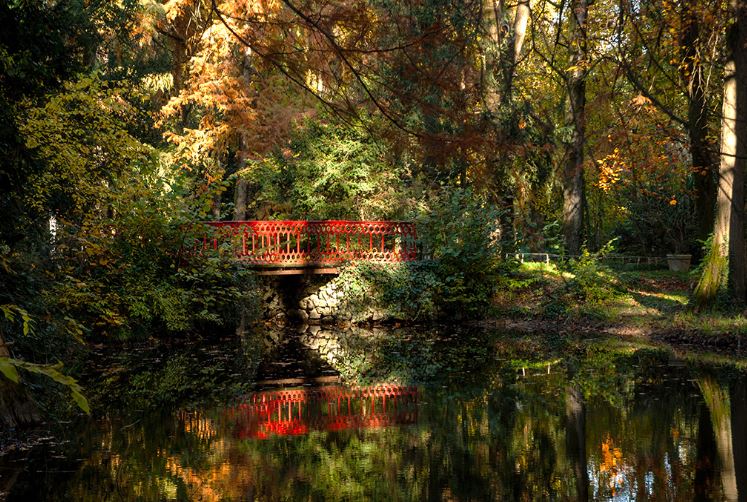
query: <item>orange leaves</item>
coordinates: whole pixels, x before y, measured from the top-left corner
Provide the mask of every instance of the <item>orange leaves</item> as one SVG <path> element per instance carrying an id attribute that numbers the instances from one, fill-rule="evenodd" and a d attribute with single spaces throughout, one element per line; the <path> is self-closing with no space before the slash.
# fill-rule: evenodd
<path id="1" fill-rule="evenodd" d="M 600 466 L 600 472 L 612 472 L 616 471 L 622 460 L 622 452 L 620 448 L 614 446 L 613 440 L 608 436 L 602 443 L 601 447 L 602 455 L 602 460 Z"/>
<path id="2" fill-rule="evenodd" d="M 631 99 L 631 104 L 635 106 L 640 107 L 651 105 L 651 100 L 641 94 L 638 94 L 638 95 Z"/>
<path id="3" fill-rule="evenodd" d="M 164 138 L 175 146 L 174 157 L 178 163 L 195 165 L 212 166 L 205 175 L 212 178 L 220 175 L 220 166 L 233 153 L 240 159 L 262 157 L 284 142 L 294 121 L 308 112 L 309 105 L 305 97 L 300 95 L 277 73 L 266 68 L 266 63 L 238 40 L 227 26 L 218 20 L 214 20 L 193 38 L 190 57 L 186 62 L 184 85 L 181 90 L 162 107 L 158 124 L 164 131 Z M 273 44 L 273 39 L 282 40 L 281 33 L 272 33 L 273 28 L 241 21 L 254 15 L 266 21 L 280 6 L 275 2 L 258 2 L 239 0 L 219 2 L 219 10 L 231 15 L 238 14 L 231 21 L 231 29 L 250 40 L 262 39 L 264 43 Z M 181 2 L 168 3 L 172 18 L 177 20 Z"/>
<path id="4" fill-rule="evenodd" d="M 614 441 L 608 435 L 601 445 L 601 456 L 599 470 L 600 473 L 604 473 L 608 478 L 607 483 L 613 497 L 624 481 L 623 471 L 625 467 L 621 448 L 614 446 Z"/>

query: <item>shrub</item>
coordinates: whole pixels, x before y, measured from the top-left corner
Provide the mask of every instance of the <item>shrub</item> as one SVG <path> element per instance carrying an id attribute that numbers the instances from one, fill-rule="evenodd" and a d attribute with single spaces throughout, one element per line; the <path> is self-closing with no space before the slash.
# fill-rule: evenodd
<path id="1" fill-rule="evenodd" d="M 620 293 L 614 275 L 610 269 L 601 262 L 605 255 L 613 251 L 614 240 L 609 242 L 598 251 L 593 253 L 584 248 L 580 257 L 569 260 L 563 268 L 565 272 L 570 273 L 571 277 L 566 283 L 566 291 L 577 301 L 582 301 L 588 306 L 598 306 L 612 299 Z"/>
<path id="2" fill-rule="evenodd" d="M 371 307 L 381 310 L 389 317 L 411 319 L 446 317 L 473 317 L 482 314 L 493 298 L 501 269 L 504 265 L 500 259 L 501 248 L 498 227 L 498 211 L 468 190 L 455 190 L 432 198 L 429 205 L 415 218 L 419 235 L 418 244 L 422 260 L 395 265 L 387 264 L 360 264 L 346 269 L 337 280 L 348 289 L 347 299 L 353 311 L 361 312 Z"/>
<path id="3" fill-rule="evenodd" d="M 504 264 L 501 259 L 502 248 L 500 226 L 500 211 L 467 188 L 443 192 L 429 201 L 429 209 L 416 217 L 419 236 L 419 248 L 435 278 L 433 282 L 437 287 L 434 297 L 440 313 L 446 315 L 460 315 L 475 316 L 488 306 L 495 292 L 498 277 Z"/>

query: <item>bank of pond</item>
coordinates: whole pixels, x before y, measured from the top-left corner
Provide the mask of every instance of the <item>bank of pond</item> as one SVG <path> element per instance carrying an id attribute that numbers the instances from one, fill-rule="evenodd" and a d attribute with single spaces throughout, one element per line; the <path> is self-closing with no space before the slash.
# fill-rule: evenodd
<path id="1" fill-rule="evenodd" d="M 36 438 L 36 447 L 24 454 L 10 451 L 0 458 L 0 489 L 8 500 L 575 500 L 747 500 L 747 360 L 674 351 L 669 347 L 602 337 L 576 337 L 546 333 L 515 333 L 473 328 L 337 328 L 313 326 L 300 328 L 259 328 L 165 342 L 141 342 L 91 351 L 84 380 L 95 412 L 70 423 L 49 425 Z"/>

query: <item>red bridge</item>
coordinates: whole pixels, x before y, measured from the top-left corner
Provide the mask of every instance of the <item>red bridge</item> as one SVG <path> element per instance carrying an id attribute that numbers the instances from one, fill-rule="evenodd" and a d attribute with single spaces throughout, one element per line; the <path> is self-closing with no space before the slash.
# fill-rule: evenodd
<path id="1" fill-rule="evenodd" d="M 334 431 L 347 429 L 376 428 L 399 424 L 417 423 L 417 409 L 418 391 L 416 387 L 389 385 L 378 385 L 369 387 L 349 388 L 334 386 L 306 389 L 282 390 L 257 393 L 245 403 L 231 409 L 228 413 L 228 418 L 236 423 L 235 434 L 240 438 L 264 439 L 274 435 L 302 435 L 314 430 Z"/>
<path id="2" fill-rule="evenodd" d="M 387 221 L 223 221 L 206 223 L 213 231 L 201 240 L 202 250 L 227 250 L 246 263 L 263 267 L 303 267 L 321 272 L 335 272 L 337 269 L 323 269 L 320 267 L 333 267 L 352 261 L 385 262 L 399 262 L 412 261 L 417 258 L 416 241 L 417 237 L 415 224 L 411 222 Z M 296 274 L 301 271 L 285 271 Z"/>

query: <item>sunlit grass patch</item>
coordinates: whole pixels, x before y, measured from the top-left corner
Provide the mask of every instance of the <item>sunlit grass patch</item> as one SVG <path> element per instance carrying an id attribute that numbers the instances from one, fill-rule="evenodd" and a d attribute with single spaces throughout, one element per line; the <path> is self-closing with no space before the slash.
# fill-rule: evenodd
<path id="1" fill-rule="evenodd" d="M 501 278 L 498 293 L 495 298 L 496 314 L 517 317 L 562 318 L 568 320 L 587 320 L 618 324 L 622 323 L 640 327 L 654 322 L 659 323 L 686 309 L 689 302 L 689 277 L 687 273 L 677 273 L 666 270 L 624 271 L 609 268 L 590 259 L 571 262 L 560 266 L 554 263 L 530 262 L 520 264 L 515 273 Z"/>
<path id="2" fill-rule="evenodd" d="M 683 311 L 675 314 L 672 319 L 672 327 L 687 330 L 692 330 L 708 334 L 727 333 L 732 334 L 747 335 L 747 318 L 742 315 L 731 315 L 704 313 L 697 313 L 690 311 Z"/>
<path id="3" fill-rule="evenodd" d="M 540 272 L 553 275 L 560 275 L 560 271 L 555 263 L 537 262 L 522 262 L 519 267 L 519 271 L 528 273 L 535 272 Z"/>

